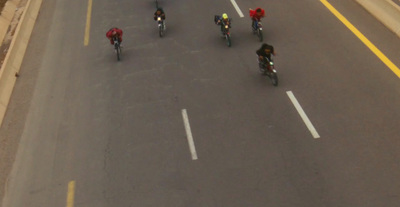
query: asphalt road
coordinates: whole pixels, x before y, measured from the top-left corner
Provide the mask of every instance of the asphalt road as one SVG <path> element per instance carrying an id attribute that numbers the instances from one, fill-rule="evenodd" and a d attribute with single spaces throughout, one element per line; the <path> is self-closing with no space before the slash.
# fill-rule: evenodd
<path id="1" fill-rule="evenodd" d="M 25 60 L 1 134 L 19 139 L 18 152 L 10 174 L 2 207 L 37 207 L 72 206 L 67 203 L 68 183 L 75 180 L 74 206 L 97 207 L 136 207 L 149 206 L 188 207 L 298 206 L 311 207 L 397 206 L 400 201 L 399 129 L 400 113 L 400 80 L 349 30 L 318 0 L 236 1 L 246 17 L 241 19 L 229 0 L 159 0 L 167 15 L 167 32 L 165 37 L 159 39 L 156 24 L 151 17 L 155 6 L 152 0 L 121 0 L 117 1 L 97 0 L 93 2 L 89 46 L 83 46 L 87 9 L 86 1 L 44 0 Z M 396 64 L 400 65 L 399 54 L 400 40 L 352 0 L 331 0 L 332 5 L 336 8 Z M 247 8 L 266 7 L 268 17 L 264 20 L 266 42 L 274 45 L 278 54 L 275 60 L 281 84 L 276 88 L 258 72 L 255 51 L 261 44 L 251 32 Z M 219 28 L 213 24 L 213 16 L 224 12 L 233 18 L 232 47 L 228 48 L 219 34 Z M 122 61 L 118 62 L 112 48 L 105 36 L 105 31 L 114 26 L 122 28 L 124 32 Z M 321 137 L 315 140 L 287 95 L 286 91 L 292 91 Z M 182 108 L 187 110 L 198 159 L 192 160 L 181 112 Z M 18 112 L 18 102 L 27 113 Z"/>

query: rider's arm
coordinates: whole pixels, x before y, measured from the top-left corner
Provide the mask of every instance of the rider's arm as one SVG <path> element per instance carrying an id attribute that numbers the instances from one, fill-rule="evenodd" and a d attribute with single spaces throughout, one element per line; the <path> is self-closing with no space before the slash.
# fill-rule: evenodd
<path id="1" fill-rule="evenodd" d="M 106 34 L 106 37 L 109 39 L 111 39 L 111 36 L 108 31 Z"/>
<path id="2" fill-rule="evenodd" d="M 121 36 L 122 38 L 123 32 L 120 28 L 117 32 L 117 33 L 120 38 Z"/>
<path id="3" fill-rule="evenodd" d="M 252 18 L 254 18 L 255 12 L 255 10 L 252 10 L 250 7 L 249 9 L 249 16 Z"/>
<path id="4" fill-rule="evenodd" d="M 157 20 L 157 10 L 154 14 L 154 20 Z"/>
<path id="5" fill-rule="evenodd" d="M 263 51 L 257 50 L 256 53 L 261 61 L 262 60 L 264 59 L 262 52 Z"/>

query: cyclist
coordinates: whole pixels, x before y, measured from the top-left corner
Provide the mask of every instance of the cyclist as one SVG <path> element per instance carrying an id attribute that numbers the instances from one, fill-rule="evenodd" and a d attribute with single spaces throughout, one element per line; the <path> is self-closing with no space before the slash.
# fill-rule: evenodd
<path id="1" fill-rule="evenodd" d="M 157 18 L 157 17 L 161 17 L 163 21 L 164 20 L 166 19 L 165 14 L 162 8 L 160 7 L 161 8 L 157 8 L 156 12 L 154 14 L 154 19 L 156 22 Z"/>
<path id="2" fill-rule="evenodd" d="M 227 14 L 225 13 L 223 13 L 222 16 L 220 16 L 216 15 L 215 18 L 215 22 L 216 24 L 221 26 L 221 31 L 223 34 L 224 28 L 225 27 L 223 26 L 228 25 L 229 28 L 231 28 L 230 20 Z M 224 33 L 223 35 L 225 35 Z"/>
<path id="3" fill-rule="evenodd" d="M 123 32 L 121 29 L 114 27 L 115 28 L 111 28 L 106 34 L 106 36 L 110 41 L 111 45 L 114 45 L 114 42 L 113 37 L 117 37 L 119 41 L 119 42 L 121 45 Z"/>
<path id="4" fill-rule="evenodd" d="M 250 7 L 249 9 L 249 13 L 252 20 L 252 27 L 255 31 L 257 28 L 257 24 L 260 20 L 261 22 L 261 18 L 265 17 L 265 10 L 259 7 L 254 10 L 253 11 Z"/>
<path id="5" fill-rule="evenodd" d="M 273 46 L 265 43 L 264 42 L 261 46 L 261 48 L 256 51 L 256 55 L 257 54 L 259 58 L 259 62 L 262 63 L 269 63 L 271 59 L 271 54 L 275 56 L 276 54 Z"/>

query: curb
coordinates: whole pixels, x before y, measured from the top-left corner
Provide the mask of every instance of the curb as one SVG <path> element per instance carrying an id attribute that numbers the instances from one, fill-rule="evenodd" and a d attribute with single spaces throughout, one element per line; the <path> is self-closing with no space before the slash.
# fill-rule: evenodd
<path id="1" fill-rule="evenodd" d="M 363 7 L 377 19 L 393 32 L 399 37 L 400 37 L 400 7 L 391 0 L 354 0 L 358 3 Z"/>
<path id="2" fill-rule="evenodd" d="M 17 27 L 13 38 L 3 64 L 0 70 L 0 128 L 3 121 L 12 93 L 16 80 L 16 75 L 19 71 L 29 42 L 30 37 L 32 32 L 43 0 L 28 0 L 24 12 L 21 17 L 21 19 Z"/>

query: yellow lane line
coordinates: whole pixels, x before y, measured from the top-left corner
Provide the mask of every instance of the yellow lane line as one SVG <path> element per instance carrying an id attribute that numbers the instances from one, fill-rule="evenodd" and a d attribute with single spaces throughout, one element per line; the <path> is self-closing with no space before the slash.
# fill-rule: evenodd
<path id="1" fill-rule="evenodd" d="M 390 60 L 372 43 L 355 27 L 340 13 L 326 0 L 320 0 L 340 21 L 358 37 L 375 55 L 388 67 L 400 78 L 400 69 Z"/>
<path id="2" fill-rule="evenodd" d="M 75 181 L 70 181 L 68 184 L 67 201 L 66 207 L 73 207 L 74 205 L 75 188 Z"/>
<path id="3" fill-rule="evenodd" d="M 86 24 L 84 40 L 84 45 L 87 46 L 89 45 L 90 26 L 91 22 L 92 3 L 92 0 L 88 0 L 88 4 L 87 15 Z"/>

